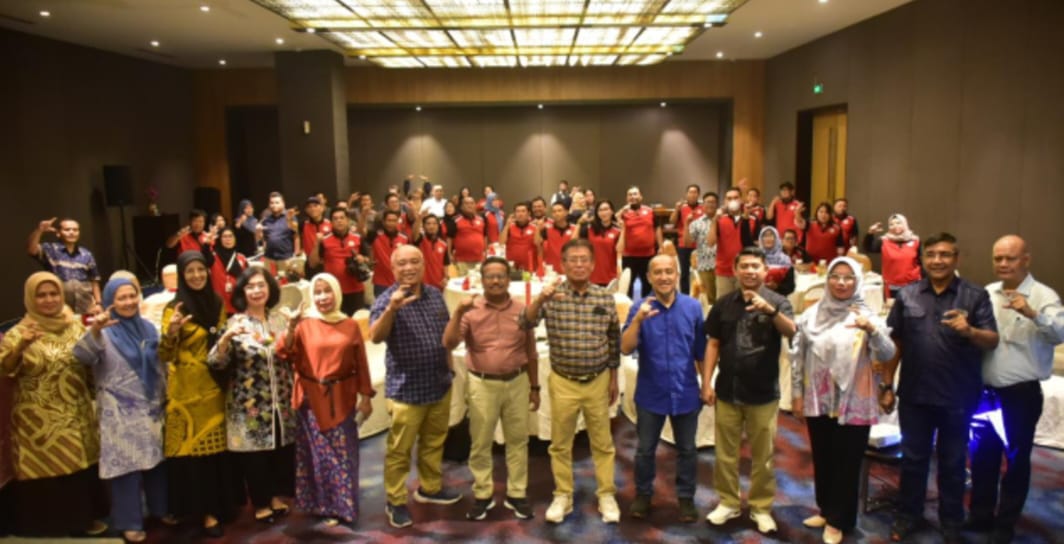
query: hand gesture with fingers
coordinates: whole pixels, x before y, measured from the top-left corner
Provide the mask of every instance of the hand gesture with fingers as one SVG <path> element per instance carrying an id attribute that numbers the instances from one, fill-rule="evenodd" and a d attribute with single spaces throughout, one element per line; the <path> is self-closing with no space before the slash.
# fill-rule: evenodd
<path id="1" fill-rule="evenodd" d="M 185 315 L 182 313 L 183 303 L 179 301 L 175 306 L 168 325 L 166 335 L 171 337 L 176 336 L 182 327 L 192 319 L 193 315 Z"/>
<path id="2" fill-rule="evenodd" d="M 658 315 L 659 311 L 653 307 L 652 302 L 657 299 L 653 296 L 647 296 L 642 301 L 635 317 L 639 321 Z"/>
<path id="3" fill-rule="evenodd" d="M 464 314 L 473 309 L 476 299 L 478 295 L 474 293 L 471 297 L 467 297 L 461 301 L 456 309 L 456 313 L 460 314 Z"/>
<path id="4" fill-rule="evenodd" d="M 873 235 L 880 234 L 884 232 L 883 226 L 881 222 L 876 222 L 869 228 L 868 233 Z"/>
<path id="5" fill-rule="evenodd" d="M 564 295 L 556 292 L 557 288 L 563 281 L 561 277 L 557 277 L 552 283 L 545 284 L 542 289 L 539 298 L 542 301 L 557 300 L 564 297 Z"/>
<path id="6" fill-rule="evenodd" d="M 29 322 L 29 323 L 20 327 L 22 347 L 27 347 L 42 336 L 43 332 L 36 322 Z"/>
<path id="7" fill-rule="evenodd" d="M 114 308 L 114 303 L 102 311 L 95 314 L 92 319 L 92 323 L 90 326 L 90 330 L 95 338 L 99 338 L 102 330 L 118 323 L 118 320 L 112 317 L 111 312 Z"/>
<path id="8" fill-rule="evenodd" d="M 759 295 L 756 291 L 748 289 L 743 289 L 743 297 L 747 304 L 745 309 L 749 312 L 758 311 L 768 315 L 776 314 L 777 310 L 774 306 Z"/>
<path id="9" fill-rule="evenodd" d="M 43 233 L 46 232 L 56 233 L 57 229 L 55 228 L 54 224 L 57 218 L 54 217 L 49 219 L 41 221 L 38 226 L 38 230 Z"/>
<path id="10" fill-rule="evenodd" d="M 393 292 L 389 300 L 388 307 L 391 311 L 396 311 L 414 301 L 418 298 L 417 294 L 412 292 L 410 288 L 405 286 L 397 289 Z"/>
<path id="11" fill-rule="evenodd" d="M 968 336 L 972 328 L 967 319 L 967 312 L 959 309 L 952 309 L 943 313 L 942 323 L 962 336 Z"/>
<path id="12" fill-rule="evenodd" d="M 281 307 L 280 310 L 281 315 L 287 320 L 289 326 L 287 326 L 289 333 L 293 332 L 303 317 L 307 304 L 305 300 L 295 309 L 290 309 L 286 307 Z"/>
<path id="13" fill-rule="evenodd" d="M 846 325 L 847 328 L 854 328 L 862 330 L 868 334 L 872 334 L 875 329 L 874 325 L 869 321 L 868 316 L 861 314 L 860 309 L 856 306 L 849 309 L 856 316 L 853 323 Z"/>
<path id="14" fill-rule="evenodd" d="M 1027 297 L 1015 290 L 1005 290 L 1005 295 L 1007 299 L 1007 303 L 1003 307 L 1015 311 L 1031 319 L 1035 318 L 1037 316 L 1037 312 L 1029 305 Z"/>

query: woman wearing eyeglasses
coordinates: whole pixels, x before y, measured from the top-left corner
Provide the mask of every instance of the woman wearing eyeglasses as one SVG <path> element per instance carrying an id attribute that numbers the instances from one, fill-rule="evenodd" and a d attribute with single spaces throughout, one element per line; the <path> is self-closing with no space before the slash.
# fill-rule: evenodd
<path id="1" fill-rule="evenodd" d="M 871 426 L 876 423 L 880 410 L 878 399 L 879 374 L 872 369 L 873 360 L 885 361 L 894 357 L 895 347 L 884 321 L 870 310 L 861 297 L 862 267 L 852 258 L 838 257 L 829 264 L 825 297 L 798 316 L 798 332 L 792 341 L 792 383 L 794 415 L 806 421 L 812 451 L 816 500 L 820 513 L 802 521 L 808 527 L 823 528 L 823 542 L 830 544 L 841 542 L 844 533 L 856 527 L 859 473 Z"/>

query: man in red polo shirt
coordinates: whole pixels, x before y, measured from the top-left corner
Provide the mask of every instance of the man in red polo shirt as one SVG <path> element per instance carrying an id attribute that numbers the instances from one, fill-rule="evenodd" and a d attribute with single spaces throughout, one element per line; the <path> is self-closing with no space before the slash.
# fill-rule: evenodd
<path id="1" fill-rule="evenodd" d="M 707 239 L 707 245 L 717 245 L 715 270 L 716 294 L 718 300 L 738 288 L 734 271 L 735 259 L 743 248 L 756 245 L 761 224 L 757 219 L 744 213 L 740 188 L 732 187 L 725 194 L 724 206 L 718 209 L 716 220 L 712 222 Z"/>
<path id="2" fill-rule="evenodd" d="M 394 193 L 388 193 L 385 197 L 385 210 L 393 211 L 397 213 L 397 230 L 410 238 L 412 234 L 412 227 L 419 223 L 415 215 L 410 208 L 404 206 L 398 194 Z M 421 204 L 420 199 L 417 203 L 419 208 Z"/>
<path id="3" fill-rule="evenodd" d="M 766 211 L 761 202 L 761 193 L 759 189 L 755 188 L 749 188 L 746 192 L 745 206 L 747 215 L 755 217 L 761 222 L 764 223 Z M 740 186 L 743 184 L 740 181 Z"/>
<path id="4" fill-rule="evenodd" d="M 633 292 L 636 277 L 640 279 L 641 291 L 635 296 L 646 297 L 651 291 L 651 286 L 647 277 L 647 270 L 650 260 L 657 252 L 657 248 L 663 241 L 662 228 L 656 227 L 653 209 L 642 205 L 643 198 L 639 187 L 631 186 L 626 195 L 628 206 L 623 209 L 620 215 L 624 240 L 622 258 L 622 268 L 630 268 L 632 281 L 627 294 L 634 299 Z"/>
<path id="5" fill-rule="evenodd" d="M 687 187 L 685 194 L 685 200 L 679 201 L 671 214 L 669 222 L 675 225 L 678 236 L 677 251 L 680 263 L 680 291 L 685 294 L 689 293 L 690 270 L 691 257 L 695 249 L 694 240 L 687 235 L 688 227 L 692 221 L 702 216 L 705 212 L 700 202 L 700 186 L 693 184 Z"/>
<path id="6" fill-rule="evenodd" d="M 852 247 L 856 247 L 860 236 L 857 218 L 848 213 L 848 199 L 840 197 L 835 199 L 833 206 L 833 216 L 834 222 L 841 228 L 844 246 L 847 251 Z"/>
<path id="7" fill-rule="evenodd" d="M 484 218 L 476 214 L 476 201 L 470 196 L 462 198 L 459 215 L 454 219 L 456 231 L 450 238 L 452 260 L 456 265 L 458 276 L 465 276 L 467 272 L 480 264 L 483 260 L 486 248 L 486 222 Z"/>
<path id="8" fill-rule="evenodd" d="M 329 232 L 317 234 L 314 242 L 306 246 L 312 248 L 308 256 L 308 268 L 322 270 L 336 277 L 340 285 L 343 297 L 341 309 L 345 314 L 350 315 L 365 306 L 364 285 L 356 276 L 349 271 L 347 264 L 349 258 L 353 258 L 360 263 L 367 259 L 362 254 L 362 238 L 350 225 L 347 209 L 333 208 L 329 219 L 324 219 L 330 226 Z"/>
<path id="9" fill-rule="evenodd" d="M 804 207 L 803 203 L 794 198 L 794 194 L 795 186 L 789 181 L 785 181 L 779 187 L 779 195 L 774 197 L 770 205 L 766 211 L 765 220 L 775 226 L 780 233 L 784 232 L 789 229 L 793 229 L 797 232 L 801 232 L 795 221 L 795 215 L 804 213 Z"/>
<path id="10" fill-rule="evenodd" d="M 552 222 L 546 222 L 538 233 L 535 243 L 539 248 L 540 260 L 547 266 L 551 266 L 555 272 L 562 273 L 562 247 L 575 236 L 577 231 L 576 226 L 568 223 L 568 210 L 562 202 L 556 202 L 551 207 Z"/>
<path id="11" fill-rule="evenodd" d="M 300 224 L 301 247 L 308 252 L 308 259 L 304 268 L 304 278 L 310 278 L 322 271 L 321 265 L 312 265 L 309 260 L 309 254 L 322 238 L 331 232 L 332 226 L 329 219 L 325 217 L 325 208 L 324 204 L 319 196 L 311 196 L 306 199 L 304 207 L 306 218 Z"/>
<path id="12" fill-rule="evenodd" d="M 198 209 L 192 209 L 189 215 L 189 224 L 178 231 L 169 237 L 166 243 L 167 248 L 173 248 L 178 245 L 176 252 L 179 255 L 186 251 L 202 251 L 202 246 L 206 241 L 206 234 L 204 231 L 206 225 L 207 215 L 205 211 Z"/>
<path id="13" fill-rule="evenodd" d="M 387 290 L 396 282 L 391 265 L 391 255 L 398 246 L 409 244 L 409 238 L 398 229 L 400 212 L 388 209 L 382 213 L 378 228 L 367 233 L 363 240 L 363 253 L 371 256 L 373 263 L 373 275 L 374 295 L 378 296 Z M 415 222 L 413 231 L 414 237 L 420 233 L 420 223 Z"/>
<path id="14" fill-rule="evenodd" d="M 507 217 L 506 223 L 500 235 L 500 243 L 506 247 L 506 259 L 514 264 L 517 269 L 530 272 L 536 270 L 536 255 L 537 251 L 536 238 L 536 227 L 531 223 L 530 206 L 529 202 L 520 202 L 514 205 L 512 214 Z"/>
<path id="15" fill-rule="evenodd" d="M 442 291 L 445 287 L 447 276 L 446 269 L 450 262 L 447 243 L 441 235 L 440 218 L 426 211 L 422 212 L 422 234 L 415 239 L 414 243 L 423 253 L 425 269 L 423 283 L 438 288 Z"/>

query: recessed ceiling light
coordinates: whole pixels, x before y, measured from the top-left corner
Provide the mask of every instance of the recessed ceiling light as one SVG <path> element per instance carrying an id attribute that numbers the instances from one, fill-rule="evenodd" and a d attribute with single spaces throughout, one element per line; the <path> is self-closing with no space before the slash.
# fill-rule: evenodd
<path id="1" fill-rule="evenodd" d="M 704 23 L 704 28 L 711 28 L 713 26 L 712 23 Z"/>
<path id="2" fill-rule="evenodd" d="M 315 28 L 311 27 L 309 28 L 307 28 L 306 31 L 308 33 L 313 34 L 316 32 Z"/>
<path id="3" fill-rule="evenodd" d="M 544 105 L 542 104 L 538 104 L 537 107 L 538 109 L 542 110 L 544 107 Z"/>
<path id="4" fill-rule="evenodd" d="M 46 18 L 51 16 L 51 15 L 50 11 L 44 10 L 43 10 L 39 12 L 39 15 Z"/>
<path id="5" fill-rule="evenodd" d="M 200 9 L 200 11 L 205 13 L 209 12 L 211 8 L 210 7 L 209 5 L 201 5 L 199 9 Z"/>
<path id="6" fill-rule="evenodd" d="M 359 55 L 359 59 L 364 60 L 366 59 L 366 55 Z"/>
<path id="7" fill-rule="evenodd" d="M 718 51 L 716 54 L 716 58 L 720 59 L 724 57 L 724 53 L 722 51 Z"/>
<path id="8" fill-rule="evenodd" d="M 820 2 L 818 3 L 824 4 L 828 3 L 828 0 L 817 0 Z"/>
<path id="9" fill-rule="evenodd" d="M 415 109 L 415 111 L 419 112 L 422 111 L 422 107 L 420 106 L 416 106 Z"/>
<path id="10" fill-rule="evenodd" d="M 761 31 L 757 31 L 754 33 L 754 37 L 756 38 L 760 38 L 764 35 L 763 34 Z"/>
<path id="11" fill-rule="evenodd" d="M 278 37 L 278 38 L 275 39 L 275 43 L 278 45 L 283 45 L 285 42 L 283 38 Z"/>
<path id="12" fill-rule="evenodd" d="M 227 63 L 228 62 L 224 59 L 220 59 L 218 62 L 219 65 L 225 66 Z"/>
<path id="13" fill-rule="evenodd" d="M 160 42 L 157 40 L 151 40 L 150 43 L 151 46 L 156 48 L 160 46 Z"/>
<path id="14" fill-rule="evenodd" d="M 667 105 L 667 103 L 663 101 L 661 102 L 660 103 L 660 107 L 665 108 Z"/>

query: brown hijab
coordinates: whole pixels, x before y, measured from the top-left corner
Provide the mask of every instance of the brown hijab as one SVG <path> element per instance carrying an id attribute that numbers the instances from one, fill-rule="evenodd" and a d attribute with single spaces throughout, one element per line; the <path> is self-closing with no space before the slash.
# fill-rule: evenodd
<path id="1" fill-rule="evenodd" d="M 75 322 L 75 317 L 70 307 L 64 304 L 59 314 L 49 316 L 39 312 L 36 303 L 36 296 L 38 288 L 44 283 L 50 282 L 58 288 L 61 299 L 63 295 L 63 286 L 61 280 L 51 272 L 41 271 L 30 275 L 25 284 L 24 291 L 24 303 L 27 313 L 18 325 L 27 325 L 32 322 L 36 323 L 42 330 L 56 334 L 60 333 Z"/>

